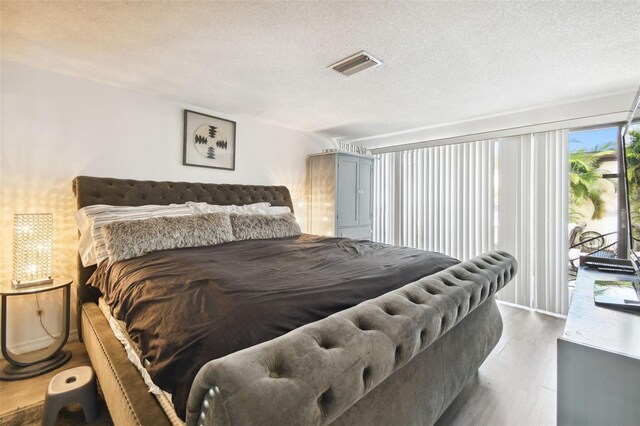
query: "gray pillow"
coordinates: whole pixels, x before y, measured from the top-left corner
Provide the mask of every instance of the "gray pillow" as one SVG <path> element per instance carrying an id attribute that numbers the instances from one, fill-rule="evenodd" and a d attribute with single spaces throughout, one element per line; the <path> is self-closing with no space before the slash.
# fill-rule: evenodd
<path id="1" fill-rule="evenodd" d="M 209 246 L 233 241 L 233 234 L 229 215 L 222 213 L 207 214 L 176 217 L 159 217 L 140 220 L 120 221 L 108 223 L 101 228 L 105 241 L 110 262 L 132 258 L 156 251 L 178 248 Z"/>
<path id="2" fill-rule="evenodd" d="M 300 227 L 292 213 L 269 215 L 241 215 L 231 214 L 230 216 L 234 237 L 238 240 L 279 238 L 297 236 L 301 234 Z"/>

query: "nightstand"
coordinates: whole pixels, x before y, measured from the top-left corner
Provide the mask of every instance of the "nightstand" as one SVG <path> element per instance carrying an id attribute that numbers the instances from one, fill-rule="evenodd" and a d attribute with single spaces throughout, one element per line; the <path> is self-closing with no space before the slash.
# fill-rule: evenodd
<path id="1" fill-rule="evenodd" d="M 62 349 L 67 341 L 69 335 L 70 313 L 70 287 L 73 280 L 55 279 L 52 283 L 30 287 L 12 288 L 10 284 L 0 286 L 0 292 L 2 312 L 1 317 L 1 346 L 2 354 L 9 363 L 0 374 L 0 381 L 20 380 L 39 375 L 52 370 L 66 363 L 71 357 L 71 353 Z M 11 352 L 7 347 L 6 341 L 7 335 L 7 303 L 9 297 L 32 295 L 56 290 L 62 290 L 63 303 L 62 307 L 61 332 L 54 344 L 43 350 L 32 353 L 18 355 Z"/>

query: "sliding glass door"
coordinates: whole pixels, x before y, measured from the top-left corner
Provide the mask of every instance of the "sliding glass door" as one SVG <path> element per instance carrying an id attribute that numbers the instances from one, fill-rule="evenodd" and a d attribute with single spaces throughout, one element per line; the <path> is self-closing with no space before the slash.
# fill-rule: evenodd
<path id="1" fill-rule="evenodd" d="M 617 147 L 620 130 L 619 126 L 609 126 L 574 130 L 569 133 L 570 184 L 569 189 L 569 228 L 570 260 L 571 264 L 569 280 L 575 279 L 580 256 L 585 255 L 604 257 L 618 257 L 619 188 L 619 155 Z"/>

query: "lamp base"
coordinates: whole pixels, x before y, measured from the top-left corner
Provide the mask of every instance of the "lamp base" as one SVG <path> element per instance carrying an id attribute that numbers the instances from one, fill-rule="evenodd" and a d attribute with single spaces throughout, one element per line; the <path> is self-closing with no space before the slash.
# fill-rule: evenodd
<path id="1" fill-rule="evenodd" d="M 71 359 L 71 351 L 62 350 L 53 355 L 49 358 L 41 362 L 23 367 L 18 367 L 10 364 L 5 367 L 0 374 L 0 380 L 5 381 L 13 381 L 26 379 L 40 375 L 55 369 L 63 365 Z"/>
<path id="2" fill-rule="evenodd" d="M 39 280 L 31 281 L 26 281 L 20 282 L 13 280 L 12 283 L 12 287 L 15 289 L 23 288 L 27 287 L 38 286 L 52 283 L 54 279 L 48 278 Z"/>

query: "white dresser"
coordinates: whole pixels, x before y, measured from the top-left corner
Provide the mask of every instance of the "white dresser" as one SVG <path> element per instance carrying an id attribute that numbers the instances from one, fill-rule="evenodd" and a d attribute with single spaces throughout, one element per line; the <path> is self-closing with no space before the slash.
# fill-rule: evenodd
<path id="1" fill-rule="evenodd" d="M 634 275 L 605 273 L 580 268 L 563 335 L 558 341 L 557 365 L 558 369 L 557 418 L 559 426 L 570 425 L 586 426 L 591 425 L 640 425 L 640 315 L 596 306 L 593 295 L 593 280 L 622 280 L 627 281 L 638 280 Z"/>

